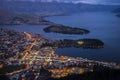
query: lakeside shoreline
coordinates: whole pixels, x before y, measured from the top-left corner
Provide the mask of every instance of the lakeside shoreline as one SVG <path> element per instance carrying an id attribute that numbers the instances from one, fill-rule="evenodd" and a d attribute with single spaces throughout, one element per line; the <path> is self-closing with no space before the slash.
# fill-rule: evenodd
<path id="1" fill-rule="evenodd" d="M 79 57 L 59 56 L 56 52 L 55 54 L 55 49 L 52 47 L 47 46 L 43 48 L 43 46 L 41 49 L 42 44 L 46 43 L 47 42 L 51 42 L 51 40 L 47 39 L 40 34 L 32 34 L 28 32 L 18 32 L 14 30 L 4 29 L 0 28 L 1 37 L 0 39 L 2 46 L 2 53 L 4 54 L 0 54 L 1 55 L 0 62 L 0 74 L 3 75 L 3 73 L 11 78 L 13 78 L 14 75 L 19 74 L 23 74 L 18 77 L 22 78 L 23 75 L 28 75 L 32 73 L 30 72 L 33 71 L 33 73 L 40 73 L 50 75 L 48 76 L 45 75 L 44 77 L 49 79 L 50 78 L 58 78 L 65 77 L 68 75 L 72 74 L 77 73 L 75 74 L 85 74 L 91 72 L 95 72 L 94 69 L 95 66 L 98 66 L 99 69 L 101 65 L 103 68 L 107 68 L 106 67 L 111 70 L 119 70 L 120 68 L 120 64 L 113 62 L 109 62 L 92 60 L 85 58 L 86 59 Z M 8 70 L 3 67 L 8 67 L 11 66 L 11 69 Z M 39 71 L 44 69 L 48 71 L 46 72 L 42 71 L 42 72 Z M 59 74 L 62 70 L 62 74 L 60 76 Z M 42 75 L 35 75 L 39 77 Z M 11 45 L 13 47 L 8 47 Z M 21 66 L 25 64 L 25 66 Z M 76 69 L 78 72 L 76 73 Z M 25 74 L 25 72 L 29 72 L 27 73 Z M 16 67 L 15 69 L 13 68 Z M 72 71 L 70 70 L 73 69 Z M 14 36 L 14 40 L 13 38 Z M 57 73 L 56 71 L 57 69 Z M 82 73 L 81 71 L 82 69 Z M 64 75 L 65 73 L 66 75 Z M 9 51 L 10 50 L 12 51 Z M 10 52 L 7 52 L 8 51 Z"/>
<path id="2" fill-rule="evenodd" d="M 104 43 L 97 39 L 84 39 L 74 40 L 68 40 L 70 39 L 66 40 L 68 39 L 63 40 L 59 40 L 55 41 L 44 37 L 43 35 L 39 34 L 32 34 L 28 32 L 18 32 L 14 30 L 9 29 L 5 29 L 1 28 L 0 29 L 7 31 L 11 31 L 10 32 L 12 31 L 18 33 L 16 34 L 20 34 L 23 35 L 21 34 L 26 33 L 36 36 L 38 38 L 43 37 L 42 38 L 47 41 L 43 43 L 44 44 L 49 43 L 47 44 L 57 42 L 57 43 L 61 43 L 65 41 L 71 41 L 69 42 L 73 41 L 74 42 L 75 41 L 76 43 L 76 40 L 79 45 L 79 40 L 81 45 L 81 40 L 83 41 L 86 40 L 84 41 L 88 40 L 88 44 L 89 44 L 89 40 L 91 40 L 94 44 L 94 40 L 95 40 L 95 43 L 97 41 L 101 43 L 101 44 L 105 44 Z M 42 44 L 40 45 L 41 47 L 42 45 Z M 45 46 L 48 47 L 48 46 L 49 45 Z M 14 35 L 15 35 L 15 34 L 14 33 Z M 4 35 L 4 37 L 5 37 L 5 36 Z M 24 37 L 25 37 L 25 36 L 24 35 Z M 23 39 L 24 39 L 24 38 L 23 37 Z M 53 49 L 54 49 L 54 48 L 53 47 Z M 39 37 L 39 36 L 40 36 L 40 37 Z"/>

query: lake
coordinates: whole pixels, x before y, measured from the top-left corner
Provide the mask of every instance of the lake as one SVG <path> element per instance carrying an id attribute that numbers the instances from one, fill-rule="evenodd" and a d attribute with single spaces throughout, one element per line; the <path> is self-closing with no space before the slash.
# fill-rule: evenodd
<path id="1" fill-rule="evenodd" d="M 93 38 L 102 40 L 105 44 L 105 47 L 102 49 L 91 49 L 73 48 L 74 47 L 70 48 L 56 49 L 56 53 L 60 55 L 63 55 L 75 57 L 81 57 L 91 59 L 102 61 L 105 61 L 116 62 L 120 63 L 120 36 L 119 38 L 120 30 L 120 18 L 116 17 L 115 14 L 108 12 L 82 12 L 80 13 L 74 14 L 66 16 L 58 16 L 46 17 L 45 19 L 53 22 L 69 26 L 73 27 L 77 27 L 87 29 L 91 32 L 90 33 L 85 35 L 71 35 L 55 33 L 45 33 L 43 30 L 43 28 L 48 27 L 45 25 L 17 25 L 11 26 L 9 25 L 5 26 L 0 26 L 1 27 L 13 29 L 22 32 L 20 31 L 25 31 L 33 33 L 38 33 L 42 34 L 46 37 L 52 39 L 78 39 L 89 38 Z"/>

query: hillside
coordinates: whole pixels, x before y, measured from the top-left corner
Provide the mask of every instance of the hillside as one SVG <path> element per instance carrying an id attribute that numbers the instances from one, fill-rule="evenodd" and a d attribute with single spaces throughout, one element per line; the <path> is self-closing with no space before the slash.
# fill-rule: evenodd
<path id="1" fill-rule="evenodd" d="M 29 13 L 33 14 L 34 13 L 43 15 L 42 14 L 46 15 L 44 14 L 48 15 L 47 14 L 55 15 L 53 14 L 60 14 L 64 13 L 75 12 L 79 10 L 77 9 L 81 6 L 77 5 L 70 3 L 71 4 L 63 3 L 49 3 L 45 2 L 47 3 L 43 2 L 45 3 L 41 2 L 31 2 L 25 1 L 23 2 L 19 1 L 7 2 L 3 1 L 0 3 L 0 7 L 11 11 L 12 12 L 25 13 Z"/>
<path id="2" fill-rule="evenodd" d="M 77 4 L 69 3 L 65 3 L 49 2 L 38 2 L 22 1 L 0 1 L 0 7 L 11 11 L 11 12 L 26 13 L 30 13 L 28 14 L 32 13 L 32 14 L 34 13 L 43 15 L 47 14 L 45 15 L 50 14 L 52 15 L 57 14 L 72 13 L 74 12 L 75 14 L 75 12 L 88 11 L 112 11 L 117 8 L 120 7 L 120 6 L 110 5 L 97 5 L 87 4 L 81 3 Z"/>
<path id="3" fill-rule="evenodd" d="M 8 25 L 12 24 L 13 25 L 26 24 L 52 24 L 54 23 L 44 20 L 42 16 L 29 14 L 24 14 L 22 13 L 20 14 L 8 11 L 1 8 L 0 9 L 0 24 L 4 24 Z"/>
<path id="4" fill-rule="evenodd" d="M 59 78 L 51 78 L 46 80 L 120 80 L 120 73 L 119 75 L 120 71 L 119 69 L 112 69 L 105 67 L 99 66 L 95 66 L 93 72 L 89 72 L 84 74 L 72 74 L 65 77 Z"/>

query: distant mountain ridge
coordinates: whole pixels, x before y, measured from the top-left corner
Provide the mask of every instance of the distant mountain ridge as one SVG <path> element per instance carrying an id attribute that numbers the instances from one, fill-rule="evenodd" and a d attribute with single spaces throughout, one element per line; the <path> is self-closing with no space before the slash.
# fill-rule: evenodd
<path id="1" fill-rule="evenodd" d="M 60 2 L 65 3 L 72 3 L 76 4 L 79 3 L 83 3 L 94 4 L 98 4 L 111 5 L 120 5 L 120 1 L 112 0 L 114 1 L 110 0 L 112 1 L 108 0 L 3 0 L 6 1 L 25 1 L 38 2 L 55 2 L 62 3 Z"/>
<path id="2" fill-rule="evenodd" d="M 2 1 L 4 0 L 0 1 L 0 7 L 4 9 L 8 10 L 12 12 L 25 13 L 34 14 L 32 13 L 38 14 L 42 14 L 40 15 L 45 14 L 43 15 L 47 14 L 51 14 L 52 15 L 57 14 L 72 13 L 86 11 L 113 11 L 115 9 L 120 7 L 120 6 L 114 5 L 97 5 L 85 4 L 81 3 L 77 4 L 69 3 L 65 3 L 51 2 L 52 3 L 48 2 L 43 2 L 45 3 L 41 2 L 37 2 L 25 1 Z"/>
<path id="3" fill-rule="evenodd" d="M 81 6 L 70 3 L 69 4 L 65 3 L 55 3 L 43 2 L 45 3 L 41 2 L 37 2 L 23 1 L 13 1 L 5 2 L 7 1 L 3 1 L 0 3 L 0 7 L 11 11 L 12 12 L 16 12 L 20 13 L 18 12 L 27 13 L 35 13 L 46 14 L 50 13 L 48 14 L 52 14 L 56 13 L 57 14 L 69 12 L 67 13 L 71 12 L 75 12 L 79 10 L 77 9 Z"/>
<path id="4" fill-rule="evenodd" d="M 0 9 L 0 26 L 1 24 L 4 25 L 15 25 L 28 24 L 36 25 L 40 24 L 45 25 L 51 25 L 55 24 L 55 23 L 45 20 L 44 21 L 44 17 L 39 15 L 34 15 L 30 14 L 32 15 L 28 14 L 20 14 L 8 11 L 1 8 Z"/>
<path id="5" fill-rule="evenodd" d="M 3 0 L 4 1 L 25 1 L 38 2 L 55 2 L 62 3 L 60 2 L 65 3 L 81 3 L 81 0 Z M 2 1 L 2 0 L 1 0 L 1 1 Z"/>

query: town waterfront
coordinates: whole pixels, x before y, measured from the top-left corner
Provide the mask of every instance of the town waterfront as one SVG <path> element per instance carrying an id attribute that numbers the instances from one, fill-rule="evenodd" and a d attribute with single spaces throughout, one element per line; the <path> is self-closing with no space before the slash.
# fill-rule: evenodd
<path id="1" fill-rule="evenodd" d="M 91 59 L 102 61 L 105 61 L 116 62 L 120 63 L 120 48 L 119 50 L 120 44 L 119 45 L 120 37 L 119 38 L 120 31 L 120 18 L 117 18 L 113 13 L 107 12 L 85 12 L 83 13 L 79 13 L 66 16 L 54 16 L 45 18 L 45 19 L 56 23 L 65 25 L 73 27 L 77 27 L 87 29 L 91 32 L 90 33 L 85 35 L 70 35 L 55 33 L 45 33 L 43 30 L 43 28 L 48 27 L 45 25 L 12 25 L 14 26 L 8 25 L 1 25 L 0 27 L 2 27 L 16 30 L 21 32 L 25 31 L 33 33 L 37 33 L 42 34 L 46 37 L 50 39 L 76 39 L 93 38 L 102 40 L 105 44 L 105 47 L 102 49 L 90 49 L 74 48 L 70 48 L 56 49 L 56 53 L 60 55 L 63 55 L 77 57 L 81 57 Z"/>

